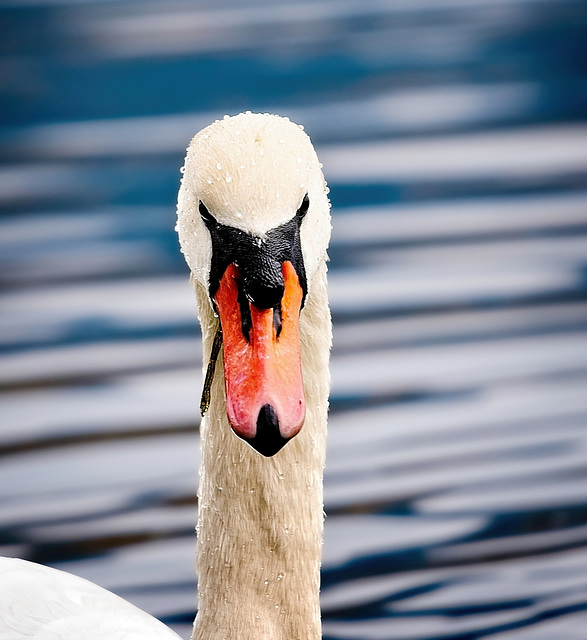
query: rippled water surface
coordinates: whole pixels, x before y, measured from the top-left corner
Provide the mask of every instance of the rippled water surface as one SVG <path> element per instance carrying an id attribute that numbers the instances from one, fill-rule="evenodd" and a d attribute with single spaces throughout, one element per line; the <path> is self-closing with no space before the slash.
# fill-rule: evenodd
<path id="1" fill-rule="evenodd" d="M 185 146 L 195 131 L 215 118 L 247 109 L 282 113 L 305 125 L 322 158 L 334 208 L 330 285 L 335 337 L 328 461 L 325 477 L 326 525 L 323 572 L 324 634 L 331 640 L 586 640 L 587 624 L 587 3 L 578 0 L 200 1 L 0 0 L 3 26 L 1 50 L 0 216 L 0 553 L 32 559 L 77 573 L 113 590 L 163 619 L 187 638 L 195 610 L 194 537 L 199 440 L 197 412 L 201 357 L 194 299 L 173 230 L 176 194 Z"/>

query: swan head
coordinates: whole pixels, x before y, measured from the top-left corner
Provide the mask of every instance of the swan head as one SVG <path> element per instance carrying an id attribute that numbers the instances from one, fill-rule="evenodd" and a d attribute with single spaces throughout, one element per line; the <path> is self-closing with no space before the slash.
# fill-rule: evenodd
<path id="1" fill-rule="evenodd" d="M 178 199 L 178 231 L 181 248 L 194 278 L 207 291 L 210 305 L 219 318 L 222 332 L 227 417 L 233 431 L 265 456 L 273 455 L 302 428 L 306 414 L 300 353 L 299 322 L 307 296 L 311 296 L 314 277 L 325 260 L 330 233 L 330 220 L 327 190 L 320 164 L 310 140 L 301 127 L 280 116 L 247 113 L 217 121 L 199 132 L 188 147 Z"/>

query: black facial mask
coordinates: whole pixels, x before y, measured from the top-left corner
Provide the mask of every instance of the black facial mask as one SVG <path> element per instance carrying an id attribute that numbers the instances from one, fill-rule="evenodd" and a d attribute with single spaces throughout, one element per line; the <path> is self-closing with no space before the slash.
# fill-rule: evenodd
<path id="1" fill-rule="evenodd" d="M 300 241 L 300 227 L 309 206 L 309 200 L 307 194 L 293 218 L 282 225 L 269 231 L 264 238 L 256 237 L 239 229 L 218 223 L 201 201 L 199 205 L 199 212 L 210 233 L 212 241 L 212 256 L 209 291 L 210 297 L 213 301 L 221 279 L 227 267 L 233 263 L 239 268 L 242 278 L 241 282 L 242 292 L 251 303 L 261 309 L 275 308 L 281 301 L 284 291 L 284 282 L 282 272 L 282 264 L 287 261 L 291 262 L 295 269 L 303 292 L 302 307 L 307 293 L 307 283 Z"/>

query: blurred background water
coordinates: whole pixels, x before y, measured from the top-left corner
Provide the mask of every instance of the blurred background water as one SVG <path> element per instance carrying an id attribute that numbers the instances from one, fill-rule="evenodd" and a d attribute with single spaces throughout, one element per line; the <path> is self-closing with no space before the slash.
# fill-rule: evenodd
<path id="1" fill-rule="evenodd" d="M 323 162 L 335 209 L 329 285 L 335 329 L 332 404 L 325 488 L 327 518 L 323 573 L 324 634 L 329 639 L 370 640 L 585 640 L 587 628 L 587 3 L 579 0 L 199 0 L 0 0 L 1 37 L 0 216 L 0 551 L 63 568 L 98 582 L 160 617 L 187 638 L 195 610 L 194 537 L 198 459 L 198 404 L 202 378 L 195 304 L 174 232 L 175 200 L 185 147 L 195 131 L 222 115 L 247 110 L 277 112 L 305 125 Z"/>

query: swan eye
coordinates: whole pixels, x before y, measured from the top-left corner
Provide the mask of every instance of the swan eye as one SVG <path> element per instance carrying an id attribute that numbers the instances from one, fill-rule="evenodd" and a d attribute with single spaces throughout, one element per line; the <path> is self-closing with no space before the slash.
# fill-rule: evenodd
<path id="1" fill-rule="evenodd" d="M 206 224 L 208 226 L 212 225 L 216 225 L 216 221 L 201 200 L 199 206 L 199 211 L 201 216 L 203 220 Z"/>
<path id="2" fill-rule="evenodd" d="M 309 208 L 309 199 L 308 194 L 306 194 L 303 199 L 301 204 L 296 213 L 296 216 L 299 222 L 301 223 Z"/>

